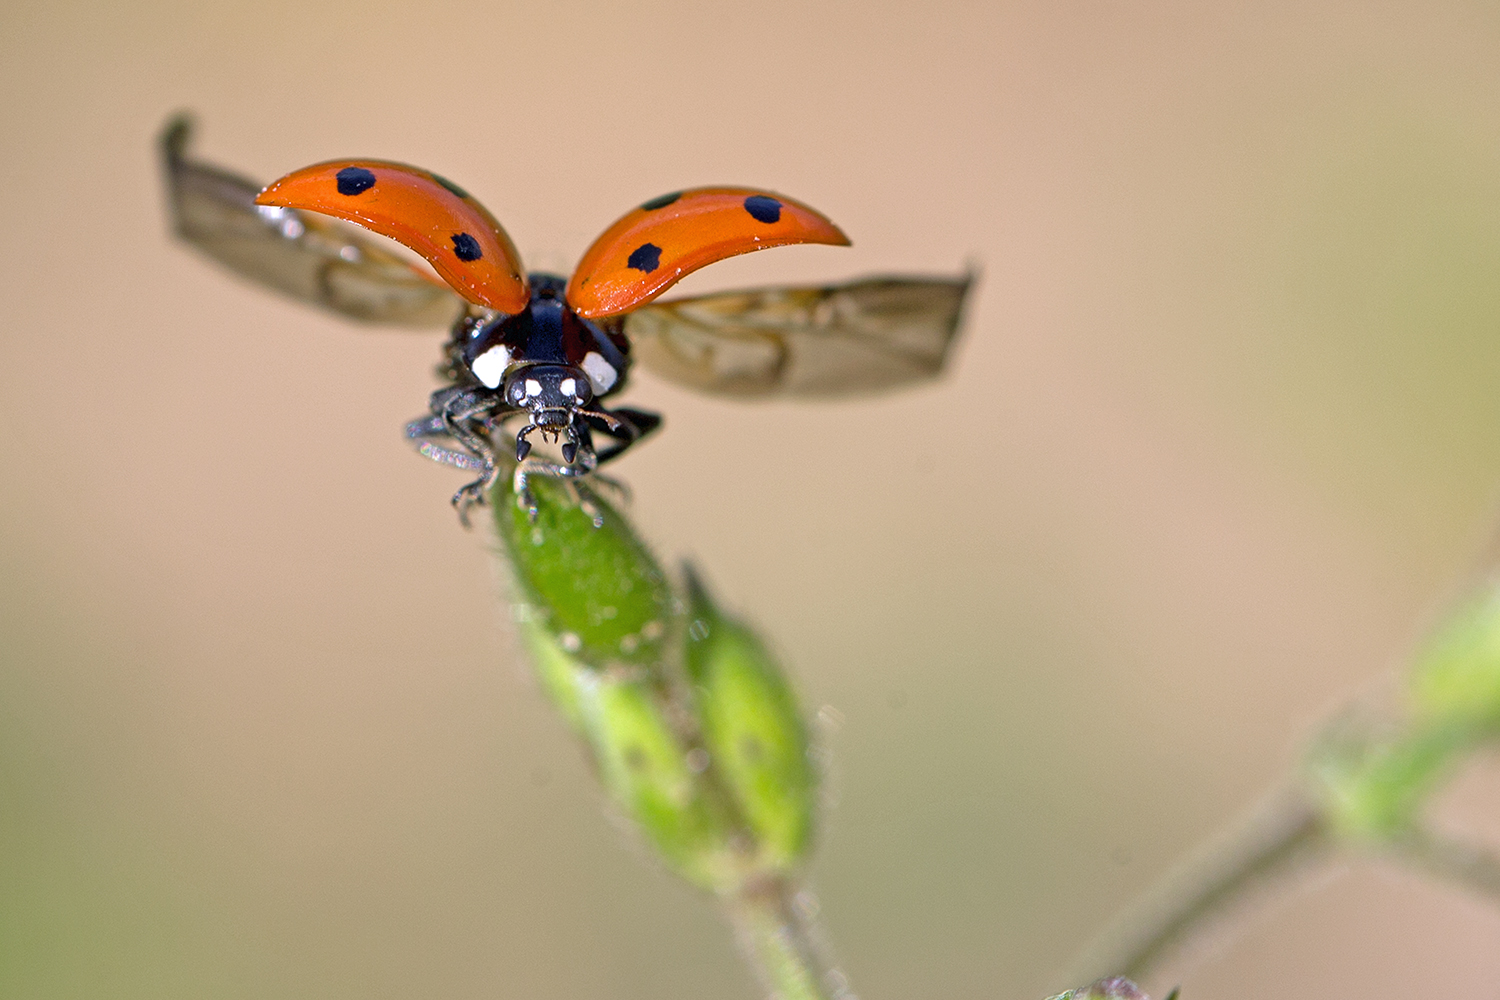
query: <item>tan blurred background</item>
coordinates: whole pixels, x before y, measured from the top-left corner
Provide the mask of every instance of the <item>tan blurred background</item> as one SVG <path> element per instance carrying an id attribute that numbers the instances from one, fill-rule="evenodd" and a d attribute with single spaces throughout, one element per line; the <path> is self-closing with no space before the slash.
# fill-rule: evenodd
<path id="1" fill-rule="evenodd" d="M 1487 539 L 1500 490 L 1500 11 L 1483 3 L 1210 4 L 1192 3 L 391 4 L 379 2 L 91 5 L 10 2 L 0 11 L 1 271 L 0 455 L 0 996 L 23 998 L 754 998 L 713 908 L 669 878 L 606 817 L 588 772 L 518 660 L 483 532 L 463 533 L 446 502 L 459 477 L 411 455 L 398 428 L 423 408 L 441 335 L 372 334 L 240 283 L 167 239 L 151 141 L 169 111 L 197 111 L 201 154 L 264 179 L 326 157 L 363 155 L 412 161 L 460 181 L 501 218 L 532 265 L 564 270 L 604 225 L 644 198 L 702 182 L 767 185 L 818 205 L 853 235 L 854 249 L 792 248 L 718 264 L 683 283 L 686 291 L 886 272 L 954 272 L 973 259 L 984 274 L 953 372 L 941 384 L 888 399 L 813 408 L 724 404 L 639 378 L 629 400 L 667 414 L 667 430 L 621 463 L 639 522 L 665 558 L 694 554 L 724 597 L 773 635 L 811 707 L 830 705 L 834 800 L 813 874 L 837 951 L 863 998 L 1036 998 L 1061 989 L 1065 962 L 1114 912 L 1283 775 L 1316 719 L 1386 680 Z M 1500 915 L 1459 894 L 1374 865 L 1358 865 L 1166 974 L 1190 998 L 1500 996 Z M 1500 767 L 1468 774 L 1443 804 L 1448 821 L 1500 838 Z"/>

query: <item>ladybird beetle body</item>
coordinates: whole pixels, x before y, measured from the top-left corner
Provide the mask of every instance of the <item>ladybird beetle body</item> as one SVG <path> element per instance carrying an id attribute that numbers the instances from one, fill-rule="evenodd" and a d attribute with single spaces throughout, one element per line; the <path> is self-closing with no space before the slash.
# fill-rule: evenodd
<path id="1" fill-rule="evenodd" d="M 628 342 L 621 332 L 621 317 L 651 301 L 687 273 L 725 257 L 791 243 L 849 244 L 846 236 L 825 217 L 800 203 L 749 188 L 700 188 L 653 199 L 622 217 L 589 247 L 570 281 L 550 275 L 524 276 L 514 244 L 497 221 L 464 190 L 432 172 L 388 161 L 329 161 L 298 170 L 271 184 L 255 198 L 257 206 L 320 212 L 355 223 L 396 240 L 423 256 L 453 290 L 484 312 L 460 318 L 454 327 L 455 384 L 432 395 L 432 417 L 410 423 L 406 433 L 413 438 L 449 437 L 461 443 L 468 455 L 428 444 L 428 455 L 438 460 L 468 466 L 477 458 L 482 475 L 454 496 L 461 511 L 482 500 L 497 471 L 490 433 L 503 421 L 524 413 L 529 421 L 515 433 L 516 489 L 528 506 L 524 485 L 527 472 L 571 478 L 586 475 L 661 423 L 654 414 L 588 408 L 592 402 L 622 388 L 628 364 Z M 529 459 L 533 431 L 561 445 L 562 464 Z M 592 447 L 595 430 L 616 439 L 602 455 Z"/>
<path id="2" fill-rule="evenodd" d="M 449 347 L 450 365 L 446 372 L 456 385 L 435 395 L 433 409 L 442 427 L 421 420 L 409 425 L 409 434 L 420 437 L 428 426 L 438 433 L 448 433 L 455 405 L 469 421 L 482 412 L 493 413 L 496 422 L 516 414 L 527 414 L 529 421 L 516 434 L 516 457 L 523 462 L 531 451 L 529 435 L 536 430 L 552 441 L 562 440 L 563 467 L 542 470 L 561 475 L 587 473 L 659 424 L 659 418 L 636 411 L 605 412 L 594 404 L 624 388 L 629 367 L 629 344 L 616 322 L 583 320 L 564 300 L 565 278 L 538 272 L 529 276 L 529 303 L 518 313 L 469 316 L 456 323 Z M 592 434 L 596 429 L 616 439 L 616 444 L 602 455 L 594 452 Z"/>
<path id="3" fill-rule="evenodd" d="M 822 214 L 790 198 L 753 188 L 703 187 L 657 197 L 628 212 L 589 246 L 570 278 L 525 272 L 514 244 L 496 219 L 464 189 L 427 170 L 383 160 L 334 160 L 295 171 L 265 188 L 184 155 L 191 125 L 177 118 L 160 140 L 177 234 L 239 273 L 271 287 L 360 321 L 403 324 L 452 323 L 443 373 L 450 383 L 431 395 L 428 415 L 407 424 L 406 433 L 433 460 L 480 473 L 453 497 L 462 517 L 469 505 L 481 502 L 499 471 L 493 435 L 505 422 L 524 422 L 515 432 L 516 491 L 526 506 L 525 475 L 586 476 L 660 425 L 657 414 L 601 404 L 624 388 L 633 358 L 664 378 L 720 395 L 822 397 L 879 390 L 934 377 L 942 368 L 971 278 L 876 278 L 836 285 L 766 289 L 656 302 L 679 278 L 703 266 L 742 253 L 795 243 L 848 245 L 848 238 Z M 431 263 L 432 272 L 419 270 L 375 243 L 344 231 L 323 216 L 351 222 L 402 243 Z M 532 434 L 560 447 L 561 463 L 532 455 Z M 595 434 L 609 440 L 597 451 Z"/>

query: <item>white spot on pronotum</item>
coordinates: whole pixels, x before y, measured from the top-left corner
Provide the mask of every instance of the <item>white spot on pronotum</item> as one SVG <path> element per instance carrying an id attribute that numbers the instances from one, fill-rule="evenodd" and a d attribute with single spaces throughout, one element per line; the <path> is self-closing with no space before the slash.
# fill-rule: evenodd
<path id="1" fill-rule="evenodd" d="M 571 378 L 563 379 L 559 384 L 559 390 L 565 395 L 570 397 L 574 395 L 577 387 L 575 379 Z"/>
<path id="2" fill-rule="evenodd" d="M 539 381 L 535 379 L 526 379 L 524 383 L 527 397 L 532 397 L 539 396 L 542 392 L 542 387 Z"/>
<path id="3" fill-rule="evenodd" d="M 573 632 L 566 631 L 559 634 L 558 639 L 559 643 L 566 652 L 575 653 L 580 650 L 582 645 L 581 638 Z"/>
<path id="4" fill-rule="evenodd" d="M 609 390 L 617 381 L 619 376 L 617 370 L 597 352 L 591 351 L 585 355 L 581 366 L 589 378 L 591 384 L 596 395 L 601 395 Z"/>
<path id="5" fill-rule="evenodd" d="M 347 262 L 356 263 L 360 260 L 362 255 L 360 250 L 357 246 L 351 245 L 346 245 L 340 248 L 339 253 L 340 258 Z"/>
<path id="6" fill-rule="evenodd" d="M 510 362 L 510 350 L 503 345 L 498 345 L 486 351 L 474 360 L 470 367 L 474 375 L 485 387 L 493 389 L 499 387 L 503 379 L 504 373 Z"/>

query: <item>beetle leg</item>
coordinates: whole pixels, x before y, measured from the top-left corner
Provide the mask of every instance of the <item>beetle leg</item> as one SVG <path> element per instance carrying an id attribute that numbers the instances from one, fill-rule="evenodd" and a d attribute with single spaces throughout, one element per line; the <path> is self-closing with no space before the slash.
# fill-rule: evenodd
<path id="1" fill-rule="evenodd" d="M 612 443 L 597 453 L 597 464 L 602 464 L 617 457 L 639 440 L 657 429 L 663 421 L 658 414 L 627 408 L 621 408 L 614 411 L 588 412 L 584 414 L 589 426 L 612 439 Z"/>
<path id="2" fill-rule="evenodd" d="M 461 487 L 453 496 L 452 503 L 458 510 L 461 522 L 468 528 L 468 510 L 472 505 L 484 505 L 487 491 L 497 475 L 497 468 L 495 454 L 488 437 L 466 421 L 449 421 L 452 435 L 467 449 L 475 455 L 480 465 L 479 477 Z"/>
<path id="3" fill-rule="evenodd" d="M 444 447 L 433 442 L 432 438 L 446 438 L 451 436 L 441 417 L 429 416 L 410 421 L 404 429 L 404 436 L 416 443 L 418 453 L 433 461 L 465 470 L 482 470 L 484 466 L 483 460 L 468 451 Z"/>
<path id="4" fill-rule="evenodd" d="M 486 491 L 497 476 L 496 456 L 488 432 L 496 408 L 504 406 L 503 401 L 493 393 L 473 387 L 455 386 L 435 391 L 430 400 L 431 415 L 408 422 L 404 432 L 408 439 L 421 442 L 418 446 L 419 453 L 432 460 L 460 468 L 479 471 L 479 477 L 456 492 L 452 499 L 464 526 L 468 526 L 468 509 L 475 504 L 483 504 Z M 462 446 L 462 450 L 435 445 L 430 438 L 451 438 Z"/>

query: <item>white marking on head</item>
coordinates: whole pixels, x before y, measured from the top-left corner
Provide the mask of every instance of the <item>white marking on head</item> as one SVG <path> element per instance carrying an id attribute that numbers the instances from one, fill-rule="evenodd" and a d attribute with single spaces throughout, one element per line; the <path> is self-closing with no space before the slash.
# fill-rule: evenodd
<path id="1" fill-rule="evenodd" d="M 503 380 L 504 373 L 510 362 L 510 351 L 505 345 L 496 345 L 477 357 L 470 366 L 472 372 L 484 386 L 493 389 L 499 387 Z"/>
<path id="2" fill-rule="evenodd" d="M 563 379 L 559 384 L 559 390 L 565 395 L 571 397 L 575 395 L 577 387 L 575 379 L 571 378 Z"/>
<path id="3" fill-rule="evenodd" d="M 542 392 L 542 387 L 539 381 L 535 379 L 526 379 L 524 383 L 527 397 L 531 397 L 540 396 Z"/>
<path id="4" fill-rule="evenodd" d="M 617 370 L 597 352 L 591 351 L 585 355 L 581 366 L 589 378 L 591 384 L 596 395 L 601 395 L 608 391 L 618 380 L 619 374 Z"/>

